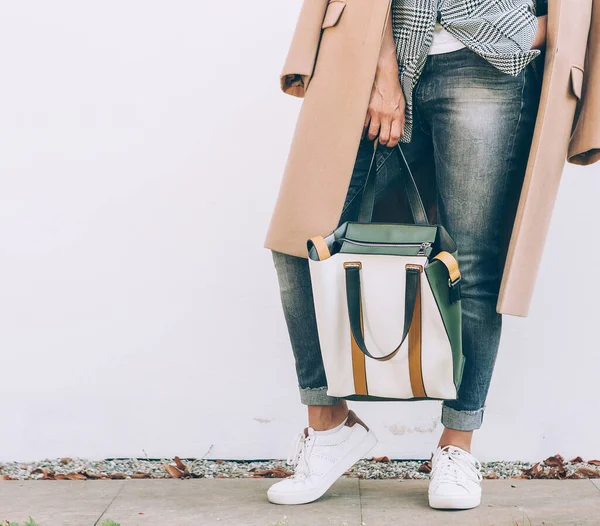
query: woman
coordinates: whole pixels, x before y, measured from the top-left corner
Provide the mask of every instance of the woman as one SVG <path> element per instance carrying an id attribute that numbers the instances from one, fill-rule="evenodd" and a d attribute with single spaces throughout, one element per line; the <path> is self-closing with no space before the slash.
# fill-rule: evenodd
<path id="1" fill-rule="evenodd" d="M 377 194 L 379 199 L 399 172 L 396 146 L 399 141 L 411 167 L 416 172 L 428 161 L 434 161 L 437 191 L 437 223 L 442 224 L 457 243 L 462 277 L 463 347 L 466 363 L 457 400 L 443 402 L 441 419 L 444 429 L 432 461 L 429 504 L 438 509 L 465 509 L 478 506 L 481 499 L 480 464 L 470 451 L 473 432 L 482 426 L 485 403 L 500 340 L 502 315 L 495 312 L 507 245 L 507 217 L 513 219 L 528 157 L 540 95 L 539 56 L 545 41 L 545 7 L 530 0 L 449 2 L 431 1 L 437 22 L 417 0 L 392 0 L 392 16 L 386 25 L 361 142 L 339 224 L 356 218 L 374 141 L 381 143 L 376 156 Z M 294 354 L 302 404 L 308 405 L 308 426 L 298 440 L 294 453 L 295 475 L 271 486 L 267 496 L 272 503 L 299 504 L 317 500 L 338 478 L 377 443 L 374 434 L 341 399 L 329 397 L 320 350 L 307 259 L 272 250 L 279 281 L 282 303 Z"/>

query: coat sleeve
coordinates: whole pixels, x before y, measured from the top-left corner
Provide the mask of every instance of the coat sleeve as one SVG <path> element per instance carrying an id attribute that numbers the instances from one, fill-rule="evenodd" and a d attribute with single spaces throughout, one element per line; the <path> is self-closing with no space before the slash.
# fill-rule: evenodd
<path id="1" fill-rule="evenodd" d="M 321 36 L 321 32 L 329 0 L 304 0 L 290 47 L 280 78 L 282 92 L 298 97 L 304 97 L 313 72 Z"/>
<path id="2" fill-rule="evenodd" d="M 579 72 L 573 67 L 571 80 L 574 93 L 581 95 L 577 110 L 575 128 L 569 145 L 568 160 L 571 164 L 588 165 L 600 160 L 600 98 L 598 94 L 600 90 L 600 0 L 593 0 L 592 18 L 584 70 Z"/>

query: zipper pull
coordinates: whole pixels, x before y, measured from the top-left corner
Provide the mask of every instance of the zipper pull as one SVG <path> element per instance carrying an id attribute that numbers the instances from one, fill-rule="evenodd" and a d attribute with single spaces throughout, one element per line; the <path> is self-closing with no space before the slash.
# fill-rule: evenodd
<path id="1" fill-rule="evenodd" d="M 421 247 L 418 253 L 418 255 L 426 255 L 426 250 L 430 247 L 432 243 L 430 242 L 423 242 L 422 244 L 421 242 Z"/>

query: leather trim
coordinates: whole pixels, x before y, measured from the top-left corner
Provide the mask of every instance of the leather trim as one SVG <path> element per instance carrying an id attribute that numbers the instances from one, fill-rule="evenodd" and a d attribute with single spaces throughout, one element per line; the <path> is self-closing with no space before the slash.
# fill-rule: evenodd
<path id="1" fill-rule="evenodd" d="M 352 427 L 356 424 L 358 424 L 364 427 L 366 431 L 369 431 L 369 427 L 359 418 L 353 410 L 349 410 L 348 413 L 348 417 L 345 426 Z"/>
<path id="2" fill-rule="evenodd" d="M 342 0 L 330 0 L 330 1 L 325 14 L 322 26 L 322 29 L 324 29 L 335 26 L 338 22 L 344 9 L 346 6 L 346 2 Z"/>
<path id="3" fill-rule="evenodd" d="M 448 270 L 449 275 L 451 282 L 455 282 L 456 280 L 460 279 L 461 275 L 459 268 L 458 263 L 456 259 L 453 255 L 446 251 L 442 251 L 437 254 L 433 259 L 437 259 L 441 261 L 445 265 Z"/>
<path id="4" fill-rule="evenodd" d="M 409 340 L 408 347 L 409 375 L 413 396 L 418 398 L 426 396 L 423 379 L 422 366 L 422 320 L 421 297 L 421 282 L 419 273 L 418 285 L 417 287 L 411 326 L 410 327 L 408 336 Z"/>
<path id="5" fill-rule="evenodd" d="M 352 331 L 350 331 L 351 340 L 352 360 L 353 373 L 355 393 L 357 395 L 368 395 L 368 391 L 366 373 L 366 356 L 360 349 L 353 335 Z M 362 304 L 361 303 L 360 312 L 360 321 L 361 331 L 364 331 L 362 308 Z"/>
<path id="6" fill-rule="evenodd" d="M 581 99 L 583 86 L 584 76 L 584 69 L 578 66 L 572 65 L 570 73 L 571 87 L 573 94 L 579 99 Z"/>
<path id="7" fill-rule="evenodd" d="M 327 245 L 322 236 L 317 236 L 310 239 L 317 252 L 320 261 L 328 259 L 331 255 L 330 251 Z"/>

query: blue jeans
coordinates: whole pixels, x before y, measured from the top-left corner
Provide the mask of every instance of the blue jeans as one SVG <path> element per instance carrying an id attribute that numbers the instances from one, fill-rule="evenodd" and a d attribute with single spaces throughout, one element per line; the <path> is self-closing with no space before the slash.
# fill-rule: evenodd
<path id="1" fill-rule="evenodd" d="M 482 424 L 484 409 L 501 336 L 502 315 L 495 311 L 508 243 L 528 158 L 539 100 L 540 84 L 539 62 L 531 63 L 516 78 L 501 72 L 467 48 L 452 52 L 429 56 L 414 93 L 414 131 L 411 143 L 401 145 L 411 167 L 417 174 L 432 164 L 435 169 L 437 223 L 444 226 L 457 244 L 462 278 L 463 348 L 465 367 L 457 399 L 443 402 L 441 420 L 445 427 L 467 431 L 478 429 Z M 327 386 L 320 349 L 307 259 L 271 251 L 278 276 L 282 304 L 294 355 L 302 403 L 309 405 L 330 405 L 341 401 L 326 394 Z M 339 223 L 357 219 L 361 196 L 372 152 L 372 143 L 362 140 Z M 376 159 L 376 198 L 379 202 L 394 181 L 399 178 L 398 150 L 380 147 Z"/>

